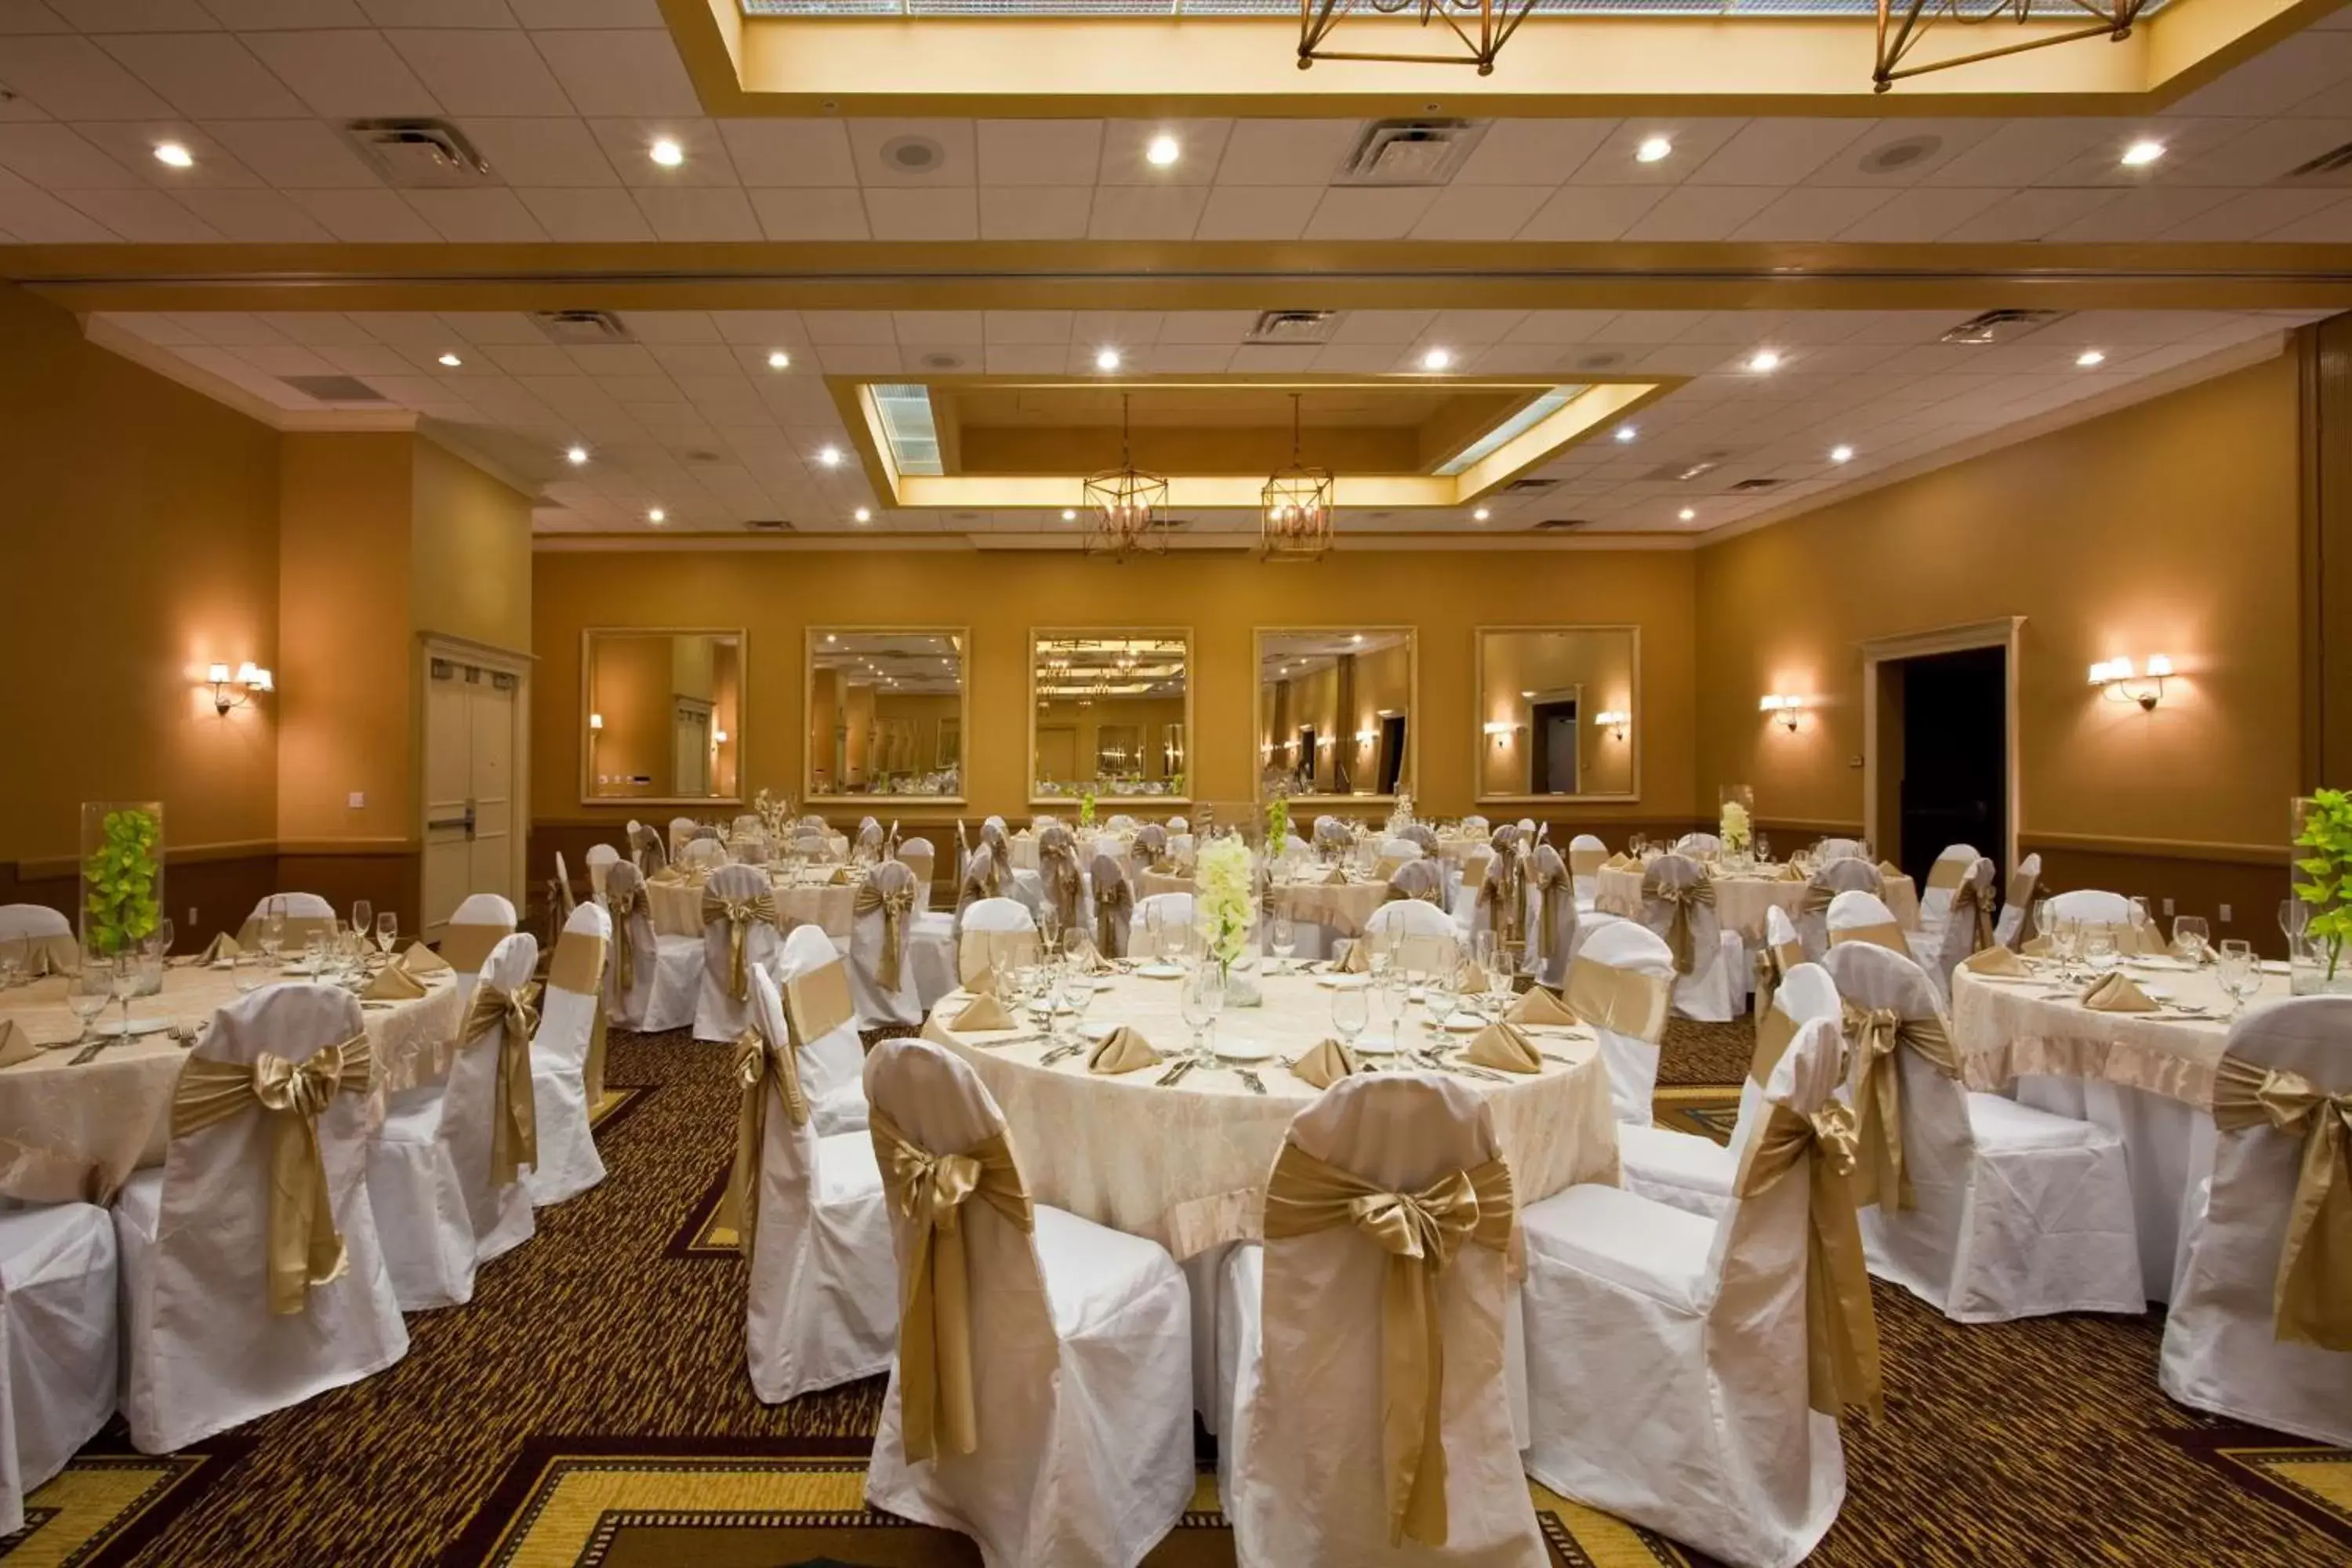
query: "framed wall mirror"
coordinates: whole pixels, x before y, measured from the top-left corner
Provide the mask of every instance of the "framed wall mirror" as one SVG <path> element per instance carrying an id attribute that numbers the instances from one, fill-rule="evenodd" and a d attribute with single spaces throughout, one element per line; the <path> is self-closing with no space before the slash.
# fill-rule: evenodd
<path id="1" fill-rule="evenodd" d="M 1414 633 L 1409 626 L 1367 628 L 1259 628 L 1255 634 L 1256 684 L 1254 711 L 1262 797 L 1282 789 L 1297 800 L 1387 800 L 1415 788 L 1417 663 Z"/>
<path id="2" fill-rule="evenodd" d="M 583 803 L 740 804 L 747 635 L 740 629 L 589 628 L 583 632 Z"/>
<path id="3" fill-rule="evenodd" d="M 807 634 L 807 677 L 803 795 L 808 802 L 858 802 L 914 797 L 950 805 L 964 801 L 962 738 L 968 719 L 968 631 L 964 628 L 811 627 Z"/>
<path id="4" fill-rule="evenodd" d="M 1631 626 L 1483 627 L 1476 632 L 1477 747 L 1474 776 L 1479 803 L 1506 803 L 1559 799 L 1632 800 L 1639 796 L 1639 627 Z"/>
<path id="5" fill-rule="evenodd" d="M 1188 800 L 1187 749 L 1192 725 L 1189 630 L 1037 630 L 1030 637 L 1030 789 L 1033 805 L 1072 800 L 1090 788 L 1098 799 L 1148 798 L 1178 801 Z"/>

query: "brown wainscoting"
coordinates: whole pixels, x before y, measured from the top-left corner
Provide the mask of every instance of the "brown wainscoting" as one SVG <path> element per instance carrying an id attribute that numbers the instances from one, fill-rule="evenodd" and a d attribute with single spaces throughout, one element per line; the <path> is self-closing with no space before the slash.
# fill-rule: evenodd
<path id="1" fill-rule="evenodd" d="M 2039 853 L 2043 860 L 2039 892 L 2095 889 L 2146 897 L 2168 931 L 2170 922 L 2163 917 L 2165 900 L 2172 900 L 2174 915 L 2201 915 L 2216 942 L 2231 937 L 2251 940 L 2257 952 L 2271 958 L 2285 957 L 2285 942 L 2276 921 L 2278 905 L 2287 895 L 2288 876 L 2285 847 L 2153 841 L 2142 842 L 2027 833 L 2021 837 L 2021 855 Z"/>
<path id="2" fill-rule="evenodd" d="M 274 892 L 296 890 L 320 893 L 342 911 L 362 897 L 398 914 L 404 933 L 416 932 L 420 858 L 413 844 L 362 842 L 348 845 L 252 843 L 167 848 L 164 879 L 165 911 L 175 924 L 175 952 L 198 952 L 218 932 L 236 931 L 259 901 Z M 29 902 L 48 905 L 75 920 L 79 889 L 79 867 L 70 858 L 0 863 L 0 903 Z"/>

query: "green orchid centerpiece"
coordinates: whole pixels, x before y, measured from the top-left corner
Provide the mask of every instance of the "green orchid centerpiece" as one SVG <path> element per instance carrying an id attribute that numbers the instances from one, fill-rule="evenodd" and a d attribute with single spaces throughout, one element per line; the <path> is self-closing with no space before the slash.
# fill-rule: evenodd
<path id="1" fill-rule="evenodd" d="M 1096 822 L 1096 793 L 1092 785 L 1087 785 L 1080 792 L 1077 827 L 1083 831 L 1094 829 Z"/>
<path id="2" fill-rule="evenodd" d="M 1268 857 L 1278 859 L 1283 853 L 1290 835 L 1290 814 L 1286 795 L 1276 791 L 1265 808 L 1265 841 Z"/>
<path id="3" fill-rule="evenodd" d="M 2300 938 L 2292 947 L 2294 989 L 2298 993 L 2334 990 L 2352 980 L 2344 964 L 2347 941 L 2352 941 L 2352 794 L 2325 789 L 2295 803 L 2292 893 L 2304 910 Z"/>
<path id="4" fill-rule="evenodd" d="M 97 803 L 83 805 L 80 902 L 82 939 L 93 952 L 106 957 L 131 952 L 156 931 L 163 913 L 163 826 L 161 804 Z"/>

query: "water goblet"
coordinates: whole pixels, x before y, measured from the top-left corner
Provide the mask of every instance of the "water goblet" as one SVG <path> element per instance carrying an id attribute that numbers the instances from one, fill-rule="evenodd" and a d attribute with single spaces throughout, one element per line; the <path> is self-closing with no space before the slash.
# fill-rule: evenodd
<path id="1" fill-rule="evenodd" d="M 1291 959 L 1297 949 L 1297 933 L 1295 921 L 1286 911 L 1277 910 L 1273 918 L 1270 933 L 1272 952 L 1276 961 L 1276 973 L 1288 973 Z"/>
<path id="2" fill-rule="evenodd" d="M 142 943 L 144 951 L 159 958 L 168 956 L 175 942 L 176 929 L 172 920 L 168 916 L 159 918 Z"/>
<path id="3" fill-rule="evenodd" d="M 1425 982 L 1423 991 L 1428 1030 L 1433 1037 L 1439 1037 L 1457 1009 L 1459 995 L 1457 984 L 1451 965 L 1441 965 Z"/>
<path id="4" fill-rule="evenodd" d="M 2175 919 L 2172 930 L 2173 943 L 2181 957 L 2195 964 L 2204 963 L 2210 943 L 2210 928 L 2204 917 L 2180 916 Z"/>
<path id="5" fill-rule="evenodd" d="M 373 925 L 374 914 L 371 902 L 365 899 L 353 901 L 351 911 L 351 929 L 354 934 L 363 938 L 370 932 Z"/>
<path id="6" fill-rule="evenodd" d="M 2277 917 L 2278 924 L 2292 951 L 2299 947 L 2307 930 L 2312 906 L 2300 898 L 2290 898 L 2280 902 Z"/>
<path id="7" fill-rule="evenodd" d="M 1769 864 L 1770 860 L 1770 849 L 1769 835 L 1759 830 L 1753 834 L 1751 839 L 1751 850 L 1754 860 L 1759 865 Z"/>
<path id="8" fill-rule="evenodd" d="M 1368 1024 L 1370 1016 L 1369 987 L 1363 984 L 1344 983 L 1332 991 L 1330 1012 L 1333 1026 L 1344 1044 L 1352 1050 Z"/>
<path id="9" fill-rule="evenodd" d="M 1191 1035 L 1191 1050 L 1197 1055 L 1207 1048 L 1206 1041 L 1225 1002 L 1223 972 L 1214 964 L 1202 962 L 1181 983 L 1180 1011 Z"/>
<path id="10" fill-rule="evenodd" d="M 275 964 L 282 952 L 285 930 L 285 916 L 282 910 L 273 904 L 261 921 L 259 941 L 262 952 Z"/>
<path id="11" fill-rule="evenodd" d="M 230 959 L 232 983 L 236 993 L 240 996 L 251 994 L 264 984 L 264 975 L 258 955 L 240 953 Z"/>
<path id="12" fill-rule="evenodd" d="M 2217 979 L 2222 991 L 2232 999 L 2231 1019 L 2242 1014 L 2247 1002 L 2260 991 L 2263 974 L 2249 941 L 2244 939 L 2225 939 L 2220 943 L 2216 959 Z"/>
<path id="13" fill-rule="evenodd" d="M 390 910 L 376 914 L 374 924 L 374 939 L 381 952 L 388 957 L 396 944 L 398 931 L 397 914 Z"/>
<path id="14" fill-rule="evenodd" d="M 112 959 L 109 978 L 111 996 L 121 1005 L 122 1016 L 121 1037 L 127 1042 L 131 1037 L 131 1003 L 141 988 L 142 974 L 138 962 L 131 952 L 126 951 Z"/>
<path id="15" fill-rule="evenodd" d="M 2142 935 L 2152 927 L 2153 916 L 2148 900 L 2145 896 L 2134 895 L 2128 899 L 2128 924 L 2133 934 L 2135 951 L 2143 950 Z"/>
<path id="16" fill-rule="evenodd" d="M 67 998 L 70 1010 L 82 1025 L 81 1033 L 73 1044 L 85 1047 L 100 1039 L 93 1026 L 112 1001 L 112 960 L 85 953 L 78 973 L 69 979 Z"/>
<path id="17" fill-rule="evenodd" d="M 2103 977 L 2114 971 L 2118 961 L 2116 934 L 2111 927 L 2101 925 L 2078 929 L 2081 954 L 2085 966 L 2095 975 Z"/>

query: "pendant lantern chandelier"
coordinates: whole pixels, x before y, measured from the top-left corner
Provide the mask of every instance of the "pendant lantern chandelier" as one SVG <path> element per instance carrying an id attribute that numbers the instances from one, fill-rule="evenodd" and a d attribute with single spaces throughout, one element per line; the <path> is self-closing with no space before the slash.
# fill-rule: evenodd
<path id="1" fill-rule="evenodd" d="M 1304 464 L 1301 453 L 1301 394 L 1294 393 L 1293 446 L 1290 463 L 1272 473 L 1262 491 L 1262 544 L 1267 561 L 1309 561 L 1320 558 L 1332 545 L 1335 479 L 1329 470 Z"/>
<path id="2" fill-rule="evenodd" d="M 1085 552 L 1121 559 L 1133 554 L 1163 553 L 1167 547 L 1166 513 L 1170 486 L 1166 478 L 1138 469 L 1131 458 L 1128 394 L 1121 393 L 1121 460 L 1119 468 L 1097 474 L 1086 481 L 1082 494 L 1087 525 Z"/>

